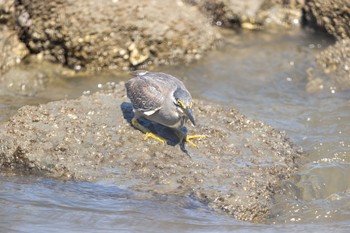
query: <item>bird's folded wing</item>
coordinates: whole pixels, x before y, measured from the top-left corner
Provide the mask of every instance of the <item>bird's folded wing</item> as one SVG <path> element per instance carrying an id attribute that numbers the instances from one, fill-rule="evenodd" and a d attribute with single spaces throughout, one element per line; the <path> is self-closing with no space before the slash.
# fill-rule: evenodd
<path id="1" fill-rule="evenodd" d="M 164 100 L 164 95 L 160 91 L 159 86 L 150 80 L 142 79 L 131 79 L 125 84 L 127 91 L 127 95 L 131 101 L 134 108 L 136 110 L 144 112 L 147 115 L 151 115 L 155 112 L 160 109 Z"/>

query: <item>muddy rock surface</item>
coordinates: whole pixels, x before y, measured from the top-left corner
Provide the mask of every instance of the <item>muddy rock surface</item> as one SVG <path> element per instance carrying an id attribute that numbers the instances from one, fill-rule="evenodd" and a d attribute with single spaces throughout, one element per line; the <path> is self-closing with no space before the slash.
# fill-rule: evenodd
<path id="1" fill-rule="evenodd" d="M 14 0 L 0 0 L 0 25 L 3 24 L 7 24 L 14 25 Z"/>
<path id="2" fill-rule="evenodd" d="M 185 0 L 185 2 L 196 6 L 211 20 L 212 24 L 229 28 L 236 27 L 240 27 L 248 29 L 261 29 L 272 26 L 276 27 L 288 27 L 295 24 L 299 25 L 299 20 L 301 16 L 301 9 L 304 1 L 284 1 L 276 0 L 272 1 L 268 0 L 250 0 L 246 1 L 232 0 Z"/>
<path id="3" fill-rule="evenodd" d="M 0 76 L 10 69 L 12 67 L 21 62 L 23 58 L 29 54 L 29 52 L 25 45 L 18 39 L 17 34 L 15 31 L 11 30 L 8 26 L 0 24 L 0 47 L 1 51 L 0 56 Z"/>
<path id="4" fill-rule="evenodd" d="M 286 136 L 266 125 L 247 118 L 234 109 L 225 109 L 195 100 L 194 112 L 198 123 L 196 128 L 188 127 L 189 134 L 206 134 L 208 138 L 197 141 L 199 149 L 186 144 L 178 145 L 176 137 L 171 130 L 145 120 L 140 122 L 169 141 L 164 145 L 152 139 L 144 141 L 142 133 L 131 126 L 130 121 L 133 115 L 132 108 L 126 96 L 123 84 L 109 84 L 103 91 L 73 100 L 63 100 L 37 106 L 24 106 L 6 123 L 0 126 L 0 166 L 2 171 L 6 170 L 21 173 L 29 173 L 70 180 L 97 181 L 108 181 L 120 187 L 137 191 L 177 195 L 190 195 L 212 208 L 229 214 L 238 219 L 256 222 L 264 221 L 273 205 L 273 196 L 281 191 L 280 186 L 282 181 L 290 176 L 296 170 L 296 161 L 301 154 L 288 140 Z"/>
<path id="5" fill-rule="evenodd" d="M 0 0 L 0 51 L 1 49 L 0 58 L 0 80 L 2 74 L 6 73 L 9 69 L 15 65 L 20 63 L 24 57 L 28 55 L 29 52 L 25 45 L 19 40 L 17 33 L 15 29 L 14 4 L 14 0 Z"/>
<path id="6" fill-rule="evenodd" d="M 346 0 L 308 0 L 305 5 L 303 9 L 303 15 L 304 23 L 313 27 L 318 27 L 327 31 L 331 35 L 332 35 L 338 39 L 346 38 L 350 38 L 350 1 Z"/>
<path id="7" fill-rule="evenodd" d="M 127 69 L 142 65 L 187 62 L 200 58 L 206 50 L 210 49 L 218 35 L 205 17 L 196 9 L 192 7 L 188 7 L 180 1 L 167 0 L 163 1 L 140 1 L 136 0 L 126 1 L 117 1 L 71 0 L 67 1 L 57 0 L 46 2 L 38 0 L 21 0 L 16 2 L 16 17 L 20 30 L 21 40 L 25 43 L 32 53 L 41 53 L 46 60 L 60 63 L 77 70 L 84 68 L 93 69 L 109 68 L 114 69 Z"/>
<path id="8" fill-rule="evenodd" d="M 339 89 L 346 90 L 350 89 L 350 38 L 338 41 L 334 46 L 329 47 L 320 53 L 317 57 L 317 62 L 329 76 L 334 83 Z"/>
<path id="9" fill-rule="evenodd" d="M 350 33 L 350 2 L 346 0 L 337 0 L 333 1 L 327 0 L 307 0 L 303 9 L 303 20 L 306 25 L 316 29 L 325 31 L 336 39 L 338 40 L 335 45 L 330 46 L 316 57 L 317 63 L 321 66 L 323 70 L 329 77 L 332 83 L 337 89 L 344 90 L 348 90 L 350 87 L 350 77 L 349 73 L 350 67 L 350 56 L 348 55 L 350 51 L 350 45 L 349 41 Z"/>

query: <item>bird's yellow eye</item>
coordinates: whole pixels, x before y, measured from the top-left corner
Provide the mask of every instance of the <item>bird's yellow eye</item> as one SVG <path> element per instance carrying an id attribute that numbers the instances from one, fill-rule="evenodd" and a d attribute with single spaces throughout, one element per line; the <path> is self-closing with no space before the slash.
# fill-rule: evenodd
<path id="1" fill-rule="evenodd" d="M 186 109 L 187 107 L 186 106 L 181 100 L 177 100 L 177 104 L 183 109 Z"/>

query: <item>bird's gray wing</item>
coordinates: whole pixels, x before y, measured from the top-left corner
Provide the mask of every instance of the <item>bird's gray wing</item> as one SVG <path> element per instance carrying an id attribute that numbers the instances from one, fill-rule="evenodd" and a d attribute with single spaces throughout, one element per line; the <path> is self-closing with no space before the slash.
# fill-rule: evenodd
<path id="1" fill-rule="evenodd" d="M 146 78 L 142 76 L 137 76 L 125 83 L 128 98 L 130 99 L 135 110 L 140 111 L 147 115 L 152 115 L 156 111 L 160 109 L 164 100 L 164 96 L 160 90 L 160 86 L 151 79 Z"/>

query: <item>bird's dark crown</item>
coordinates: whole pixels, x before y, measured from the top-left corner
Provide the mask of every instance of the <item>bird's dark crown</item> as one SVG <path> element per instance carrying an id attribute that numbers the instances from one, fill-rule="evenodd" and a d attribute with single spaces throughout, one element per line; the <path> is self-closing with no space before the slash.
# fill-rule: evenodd
<path id="1" fill-rule="evenodd" d="M 190 105 L 191 101 L 191 97 L 189 93 L 185 90 L 179 87 L 175 90 L 174 95 L 174 97 L 176 101 L 180 101 L 185 105 Z"/>

